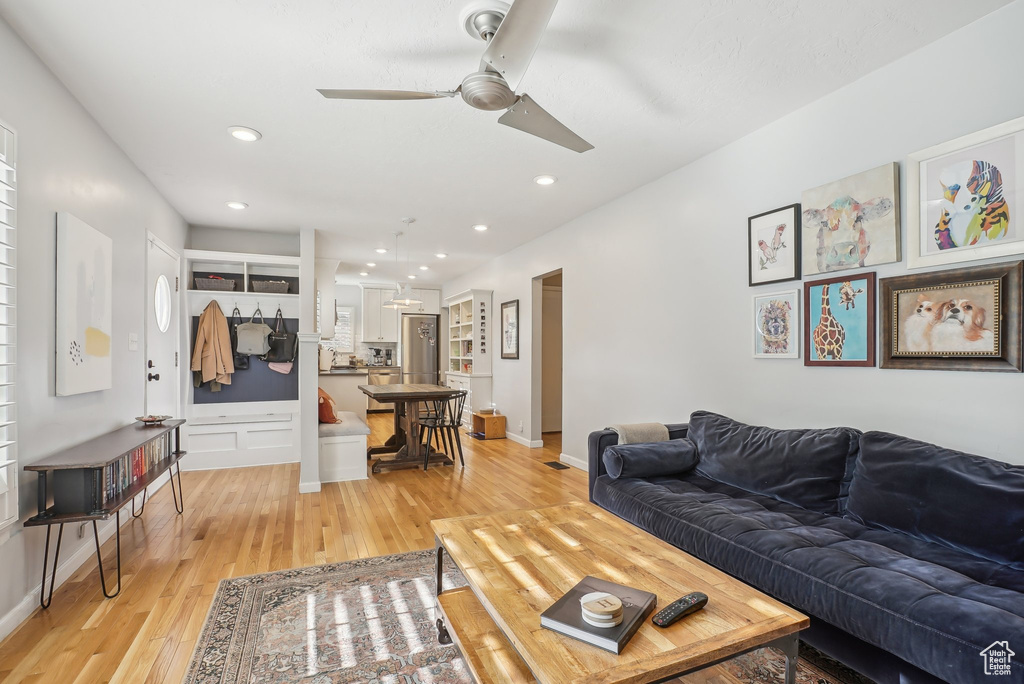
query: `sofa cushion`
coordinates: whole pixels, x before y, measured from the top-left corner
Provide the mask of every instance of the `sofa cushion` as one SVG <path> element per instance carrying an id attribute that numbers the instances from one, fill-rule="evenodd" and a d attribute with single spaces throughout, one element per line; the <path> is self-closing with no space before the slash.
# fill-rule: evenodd
<path id="1" fill-rule="evenodd" d="M 662 442 L 620 445 L 609 447 L 605 452 L 603 458 L 609 476 L 613 478 L 624 477 L 651 477 L 681 474 L 693 468 L 697 462 L 696 446 L 688 439 L 684 438 Z"/>
<path id="2" fill-rule="evenodd" d="M 691 414 L 688 436 L 696 445 L 699 457 L 697 471 L 709 478 L 733 485 L 747 491 L 766 495 L 813 511 L 835 514 L 841 511 L 841 502 L 858 447 L 860 432 L 852 428 L 806 429 L 783 430 L 747 425 L 714 413 L 699 411 Z"/>
<path id="3" fill-rule="evenodd" d="M 982 681 L 979 652 L 993 642 L 1024 632 L 1024 568 L 997 564 L 963 552 L 887 530 L 873 529 L 847 519 L 826 515 L 705 478 L 695 471 L 681 477 L 648 480 L 599 477 L 594 488 L 594 501 L 632 523 L 806 613 L 893 654 L 948 682 Z"/>
<path id="4" fill-rule="evenodd" d="M 1024 467 L 1011 465 L 896 435 L 880 432 L 868 432 L 863 435 L 857 464 L 851 485 L 846 516 L 865 525 L 904 533 L 923 540 L 939 543 L 1001 563 L 1024 563 Z"/>

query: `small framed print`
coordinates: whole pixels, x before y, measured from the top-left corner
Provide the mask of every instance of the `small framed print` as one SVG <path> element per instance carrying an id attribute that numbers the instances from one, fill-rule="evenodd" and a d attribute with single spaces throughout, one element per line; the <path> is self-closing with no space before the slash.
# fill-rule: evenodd
<path id="1" fill-rule="evenodd" d="M 875 293 L 876 273 L 870 272 L 837 277 L 804 283 L 804 366 L 820 366 L 875 367 Z"/>
<path id="2" fill-rule="evenodd" d="M 782 292 L 755 296 L 753 300 L 754 358 L 799 358 L 800 328 L 799 289 Z"/>
<path id="3" fill-rule="evenodd" d="M 1024 196 L 1024 116 L 911 154 L 907 162 L 908 186 L 908 219 L 909 268 L 913 269 L 1024 253 L 1024 219 L 1021 215 L 1021 200 Z"/>
<path id="4" fill-rule="evenodd" d="M 519 300 L 512 300 L 501 304 L 501 359 L 519 359 Z"/>
<path id="5" fill-rule="evenodd" d="M 1024 262 L 1018 262 L 910 275 L 881 279 L 882 319 L 882 368 L 1022 372 L 1022 278 Z"/>
<path id="6" fill-rule="evenodd" d="M 748 218 L 748 267 L 749 285 L 753 286 L 799 279 L 801 246 L 800 239 L 800 204 L 793 204 Z"/>

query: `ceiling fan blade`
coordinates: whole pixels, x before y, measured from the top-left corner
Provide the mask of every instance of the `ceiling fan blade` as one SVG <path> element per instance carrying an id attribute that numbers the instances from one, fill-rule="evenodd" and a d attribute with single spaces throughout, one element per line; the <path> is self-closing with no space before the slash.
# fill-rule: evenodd
<path id="1" fill-rule="evenodd" d="M 498 119 L 498 123 L 506 125 L 544 139 L 579 153 L 586 152 L 594 147 L 557 120 L 545 110 L 534 102 L 528 95 L 524 94 Z"/>
<path id="2" fill-rule="evenodd" d="M 334 89 L 317 89 L 327 99 L 374 100 L 413 100 L 442 98 L 455 96 L 458 91 L 434 91 L 430 92 L 424 91 L 382 90 L 356 90 Z"/>
<path id="3" fill-rule="evenodd" d="M 483 62 L 500 73 L 513 91 L 517 90 L 539 44 L 558 0 L 514 0 L 483 55 Z"/>

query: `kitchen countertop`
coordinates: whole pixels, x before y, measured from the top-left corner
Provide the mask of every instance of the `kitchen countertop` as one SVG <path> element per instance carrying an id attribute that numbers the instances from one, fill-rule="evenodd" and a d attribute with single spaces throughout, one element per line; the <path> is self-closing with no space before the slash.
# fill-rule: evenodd
<path id="1" fill-rule="evenodd" d="M 367 366 L 345 367 L 336 367 L 328 371 L 322 370 L 318 372 L 322 375 L 366 375 L 370 372 L 375 372 L 380 370 L 395 371 L 401 372 L 401 367 L 393 365 L 391 366 Z"/>

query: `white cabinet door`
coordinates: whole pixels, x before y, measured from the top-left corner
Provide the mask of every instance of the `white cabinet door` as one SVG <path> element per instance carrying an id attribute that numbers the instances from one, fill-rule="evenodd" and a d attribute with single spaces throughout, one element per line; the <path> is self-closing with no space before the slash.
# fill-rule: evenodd
<path id="1" fill-rule="evenodd" d="M 380 336 L 379 341 L 397 343 L 398 339 L 398 319 L 401 310 L 390 309 L 382 307 L 379 311 L 380 329 Z M 385 291 L 382 291 L 381 300 L 382 304 L 391 298 Z"/>
<path id="2" fill-rule="evenodd" d="M 422 303 L 420 306 L 420 312 L 427 314 L 440 314 L 440 291 L 436 290 L 420 290 L 419 292 Z"/>
<path id="3" fill-rule="evenodd" d="M 410 305 L 408 309 L 404 310 L 405 313 L 423 313 L 422 303 L 415 303 Z M 422 300 L 422 291 L 417 289 L 410 289 L 410 293 L 413 299 Z"/>
<path id="4" fill-rule="evenodd" d="M 388 311 L 381 308 L 381 289 L 364 289 L 362 300 L 362 327 L 361 338 L 363 342 L 372 344 L 381 341 L 381 311 Z"/>

